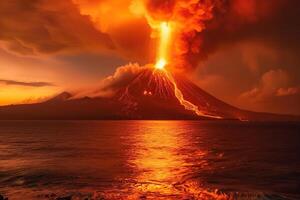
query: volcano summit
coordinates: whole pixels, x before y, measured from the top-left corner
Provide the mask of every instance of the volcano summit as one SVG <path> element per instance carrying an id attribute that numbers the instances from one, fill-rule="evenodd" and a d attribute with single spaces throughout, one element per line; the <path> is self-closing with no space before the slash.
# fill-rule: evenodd
<path id="1" fill-rule="evenodd" d="M 102 97 L 98 96 L 94 97 L 84 96 L 86 97 L 76 98 L 69 93 L 65 92 L 44 102 L 33 104 L 13 105 L 0 107 L 0 119 L 36 120 L 43 119 L 72 120 L 103 119 L 107 120 L 120 119 L 202 119 L 230 119 L 246 121 L 266 121 L 289 120 L 299 120 L 299 118 L 294 116 L 278 115 L 272 114 L 251 112 L 239 109 L 221 101 L 204 91 L 196 85 L 183 76 L 179 75 L 174 75 L 171 80 L 169 75 L 162 70 L 158 70 L 151 67 L 140 67 L 139 71 L 126 80 L 121 86 L 118 86 L 113 95 L 109 97 Z M 178 98 L 175 87 L 179 90 L 184 100 L 197 108 L 197 111 L 185 106 Z"/>

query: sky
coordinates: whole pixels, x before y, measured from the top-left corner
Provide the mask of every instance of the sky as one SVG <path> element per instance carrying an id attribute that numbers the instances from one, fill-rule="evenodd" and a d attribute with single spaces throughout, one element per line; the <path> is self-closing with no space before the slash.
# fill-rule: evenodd
<path id="1" fill-rule="evenodd" d="M 63 91 L 81 91 L 99 84 L 102 79 L 114 73 L 117 68 L 132 63 L 139 63 L 140 66 L 154 62 L 157 43 L 157 35 L 155 28 L 157 22 L 166 21 L 175 24 L 176 29 L 173 35 L 171 53 L 172 71 L 185 74 L 206 91 L 226 102 L 244 109 L 273 113 L 300 114 L 300 72 L 299 65 L 300 39 L 300 0 L 271 0 L 267 1 L 255 0 L 124 0 L 30 0 L 0 1 L 0 105 L 39 102 Z"/>

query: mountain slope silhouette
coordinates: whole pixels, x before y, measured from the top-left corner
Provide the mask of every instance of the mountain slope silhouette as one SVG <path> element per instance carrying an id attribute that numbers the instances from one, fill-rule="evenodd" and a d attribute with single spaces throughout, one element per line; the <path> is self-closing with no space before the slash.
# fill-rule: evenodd
<path id="1" fill-rule="evenodd" d="M 30 120 L 96 120 L 101 119 L 105 120 L 126 119 L 196 119 L 212 119 L 208 117 L 195 115 L 195 112 L 187 110 L 179 102 L 175 95 L 174 89 L 174 85 L 165 72 L 149 68 L 145 68 L 138 73 L 126 84 L 120 87 L 112 97 L 97 97 L 91 98 L 87 97 L 74 99 L 70 93 L 66 92 L 60 94 L 45 102 L 33 104 L 16 105 L 4 106 L 0 107 L 0 119 L 7 120 L 7 119 Z M 279 115 L 273 114 L 252 112 L 239 109 L 224 102 L 212 96 L 184 77 L 180 75 L 175 75 L 174 79 L 184 98 L 196 106 L 203 113 L 209 115 L 218 116 L 225 120 L 229 119 L 238 120 L 261 121 L 292 121 L 300 119 L 298 116 Z"/>

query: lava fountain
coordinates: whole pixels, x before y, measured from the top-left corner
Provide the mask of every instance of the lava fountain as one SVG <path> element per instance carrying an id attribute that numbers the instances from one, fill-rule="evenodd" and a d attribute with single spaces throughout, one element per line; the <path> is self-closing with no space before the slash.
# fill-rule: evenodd
<path id="1" fill-rule="evenodd" d="M 171 41 L 172 27 L 170 23 L 166 22 L 161 22 L 160 27 L 159 25 L 160 38 L 158 47 L 157 60 L 155 66 L 154 64 L 155 69 L 160 70 L 164 72 L 166 76 L 173 85 L 174 87 L 174 93 L 176 97 L 182 106 L 187 110 L 193 111 L 196 115 L 203 117 L 206 117 L 218 119 L 222 119 L 222 117 L 214 115 L 210 115 L 203 112 L 195 105 L 191 102 L 185 99 L 183 94 L 179 88 L 178 87 L 174 78 L 171 73 L 168 72 L 165 68 L 169 63 L 168 64 L 169 56 L 169 50 Z"/>
<path id="2" fill-rule="evenodd" d="M 160 41 L 157 58 L 157 63 L 156 61 L 155 68 L 158 69 L 164 69 L 168 61 L 168 53 L 169 49 L 168 48 L 169 46 L 171 33 L 171 29 L 170 25 L 166 22 L 162 22 L 160 26 Z"/>

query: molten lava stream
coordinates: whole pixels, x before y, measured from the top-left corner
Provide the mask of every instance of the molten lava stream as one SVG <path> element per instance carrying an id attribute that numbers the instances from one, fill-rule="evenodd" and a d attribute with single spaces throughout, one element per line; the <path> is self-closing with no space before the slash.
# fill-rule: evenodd
<path id="1" fill-rule="evenodd" d="M 195 112 L 198 116 L 209 117 L 209 118 L 222 119 L 222 117 L 208 114 L 206 114 L 199 110 L 198 106 L 195 105 L 189 101 L 185 99 L 184 98 L 183 94 L 179 88 L 178 87 L 173 76 L 166 71 L 165 70 L 166 75 L 171 82 L 173 83 L 175 95 L 176 97 L 180 103 L 180 104 L 184 106 L 186 110 L 189 110 Z"/>
<path id="2" fill-rule="evenodd" d="M 160 25 L 160 41 L 158 54 L 157 61 L 155 65 L 155 68 L 159 70 L 163 70 L 166 75 L 166 76 L 173 85 L 174 87 L 174 92 L 176 97 L 180 103 L 182 105 L 183 105 L 186 110 L 189 110 L 195 112 L 198 116 L 218 119 L 222 119 L 222 117 L 203 113 L 203 112 L 199 110 L 198 106 L 195 105 L 189 101 L 184 98 L 183 94 L 179 88 L 178 87 L 175 80 L 171 74 L 171 73 L 167 72 L 165 68 L 168 62 L 168 52 L 170 44 L 171 32 L 172 34 L 171 26 L 166 22 L 162 22 Z"/>

